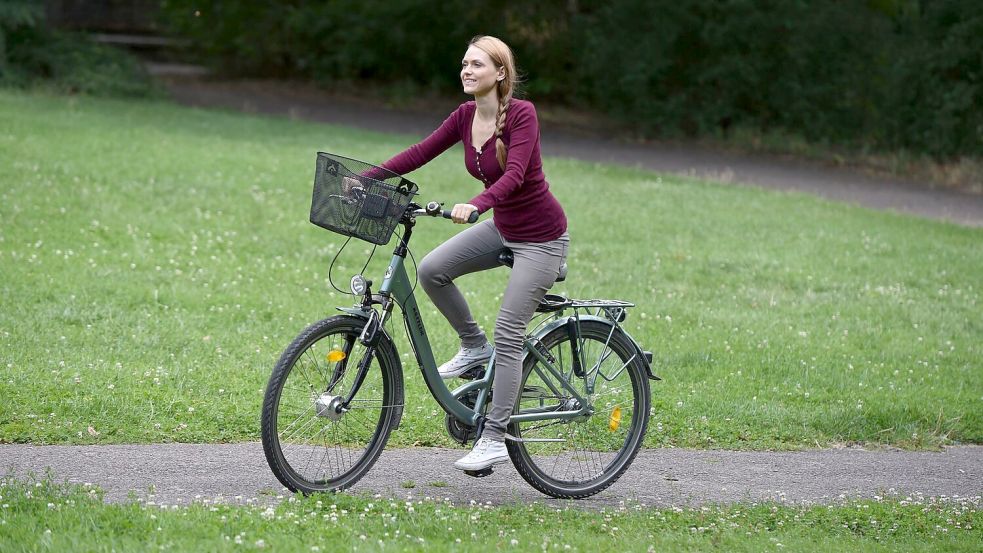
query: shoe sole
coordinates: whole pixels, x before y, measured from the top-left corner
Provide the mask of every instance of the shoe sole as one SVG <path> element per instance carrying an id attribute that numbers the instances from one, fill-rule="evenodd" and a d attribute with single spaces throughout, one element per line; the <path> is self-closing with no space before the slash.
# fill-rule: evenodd
<path id="1" fill-rule="evenodd" d="M 457 462 L 454 463 L 454 468 L 464 471 L 478 471 L 486 469 L 499 464 L 506 463 L 509 459 L 507 454 L 503 457 L 499 458 L 495 458 L 489 461 L 479 465 L 475 464 L 473 465 L 464 465 Z"/>

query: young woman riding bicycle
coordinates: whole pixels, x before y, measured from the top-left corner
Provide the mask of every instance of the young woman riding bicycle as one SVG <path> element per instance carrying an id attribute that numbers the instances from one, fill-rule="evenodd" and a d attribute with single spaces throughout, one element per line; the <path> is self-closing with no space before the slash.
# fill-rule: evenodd
<path id="1" fill-rule="evenodd" d="M 456 223 L 466 223 L 473 212 L 483 213 L 494 208 L 494 217 L 466 229 L 434 249 L 421 261 L 418 274 L 425 291 L 462 340 L 460 351 L 438 369 L 443 378 L 454 378 L 472 368 L 487 363 L 494 350 L 472 315 L 465 299 L 453 281 L 462 275 L 501 266 L 498 256 L 507 247 L 514 253 L 514 263 L 494 329 L 496 371 L 494 375 L 492 404 L 481 436 L 470 453 L 453 464 L 458 470 L 479 471 L 509 459 L 504 442 L 505 429 L 518 396 L 522 371 L 522 349 L 526 327 L 544 296 L 556 280 L 567 253 L 569 239 L 564 211 L 550 191 L 543 171 L 540 150 L 538 121 L 533 103 L 512 97 L 518 79 L 512 52 L 504 42 L 488 35 L 473 38 L 463 58 L 460 76 L 464 92 L 473 95 L 475 100 L 462 103 L 430 136 L 381 165 L 400 176 L 421 167 L 460 141 L 465 145 L 465 169 L 485 186 L 483 191 L 465 203 L 454 204 L 451 214 Z"/>

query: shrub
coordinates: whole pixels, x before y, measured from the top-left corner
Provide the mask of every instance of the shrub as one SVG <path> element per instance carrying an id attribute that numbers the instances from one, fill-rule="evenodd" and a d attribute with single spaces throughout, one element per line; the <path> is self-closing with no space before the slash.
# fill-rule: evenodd
<path id="1" fill-rule="evenodd" d="M 171 28 L 193 39 L 205 60 L 232 73 L 302 77 L 322 83 L 371 80 L 404 90 L 407 84 L 446 93 L 459 90 L 454 68 L 468 38 L 479 33 L 499 35 L 512 45 L 528 76 L 527 92 L 536 98 L 595 108 L 650 136 L 725 134 L 733 127 L 797 135 L 815 141 L 884 149 L 908 149 L 944 158 L 983 152 L 983 60 L 983 15 L 972 0 L 869 0 L 865 2 L 830 2 L 799 0 L 552 0 L 536 3 L 489 0 L 479 5 L 458 1 L 410 0 L 394 3 L 379 0 L 281 1 L 170 0 L 162 10 Z"/>
<path id="2" fill-rule="evenodd" d="M 138 96 L 153 95 L 155 91 L 150 79 L 138 61 L 124 52 L 108 46 L 97 44 L 79 34 L 52 31 L 45 27 L 42 8 L 33 2 L 6 2 L 0 5 L 0 85 L 17 87 L 40 86 L 52 88 L 60 92 L 105 95 Z"/>
<path id="3" fill-rule="evenodd" d="M 937 157 L 944 157 L 962 153 L 980 156 L 983 151 L 983 13 L 973 0 L 949 0 L 926 3 L 926 8 L 917 21 L 905 23 L 910 29 L 904 33 L 913 37 L 914 47 L 907 50 L 897 66 L 891 86 L 893 94 L 885 109 L 895 117 L 886 117 L 884 123 L 888 133 L 885 141 L 892 146 L 927 152 Z"/>

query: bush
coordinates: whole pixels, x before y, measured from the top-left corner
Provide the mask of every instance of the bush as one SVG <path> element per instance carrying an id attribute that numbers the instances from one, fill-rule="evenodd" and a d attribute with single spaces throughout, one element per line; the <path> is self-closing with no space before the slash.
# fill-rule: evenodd
<path id="1" fill-rule="evenodd" d="M 894 147 L 904 147 L 942 157 L 961 153 L 979 156 L 983 153 L 983 15 L 977 3 L 971 0 L 930 1 L 918 21 L 906 23 L 913 28 L 905 33 L 914 37 L 914 46 L 908 49 L 898 66 L 891 87 L 894 93 L 885 109 L 895 117 L 885 117 L 885 126 L 889 133 L 885 141 Z"/>
<path id="2" fill-rule="evenodd" d="M 62 92 L 100 95 L 143 96 L 155 94 L 155 90 L 149 77 L 136 59 L 118 49 L 94 43 L 82 35 L 49 30 L 44 25 L 42 8 L 33 2 L 9 2 L 0 5 L 0 85 L 18 87 L 43 86 Z"/>
<path id="3" fill-rule="evenodd" d="M 380 0 L 290 1 L 279 3 L 212 0 L 169 0 L 162 12 L 174 30 L 191 38 L 207 61 L 234 74 L 303 77 L 322 83 L 369 80 L 404 90 L 407 84 L 444 93 L 459 91 L 455 67 L 469 37 L 481 33 L 498 35 L 511 44 L 528 75 L 527 92 L 534 97 L 598 109 L 648 136 L 725 134 L 734 128 L 798 135 L 814 141 L 877 149 L 908 149 L 942 158 L 983 153 L 983 15 L 972 0 L 869 0 L 865 2 L 758 0 L 554 0 L 532 3 L 489 0 L 479 5 L 460 1 L 411 0 L 395 3 Z"/>
<path id="4" fill-rule="evenodd" d="M 30 2 L 14 1 L 0 3 L 0 82 L 13 83 L 20 83 L 25 77 L 22 71 L 10 63 L 9 50 L 11 45 L 19 42 L 19 37 L 26 32 L 32 32 L 43 17 L 42 6 Z"/>

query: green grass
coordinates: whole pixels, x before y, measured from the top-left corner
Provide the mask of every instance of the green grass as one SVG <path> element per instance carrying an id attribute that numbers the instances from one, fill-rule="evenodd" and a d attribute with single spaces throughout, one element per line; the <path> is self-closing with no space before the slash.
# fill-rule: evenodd
<path id="1" fill-rule="evenodd" d="M 84 551 L 191 550 L 356 551 L 487 551 L 491 550 L 596 551 L 604 547 L 618 551 L 796 551 L 820 549 L 826 551 L 978 551 L 983 535 L 979 499 L 944 499 L 900 496 L 822 506 L 793 506 L 772 503 L 663 509 L 630 504 L 597 512 L 539 504 L 492 507 L 485 505 L 455 506 L 437 497 L 394 499 L 340 494 L 288 499 L 277 504 L 258 502 L 239 506 L 198 502 L 189 506 L 157 505 L 152 502 L 102 503 L 100 489 L 52 484 L 49 479 L 24 481 L 0 478 L 0 551 Z"/>
<path id="2" fill-rule="evenodd" d="M 63 443 L 206 442 L 258 440 L 260 400 L 270 370 L 282 350 L 303 327 L 353 301 L 327 287 L 328 264 L 344 239 L 307 223 L 315 152 L 323 150 L 380 162 L 415 139 L 291 121 L 177 107 L 164 102 L 111 100 L 0 92 L 0 397 L 0 442 Z M 547 158 L 546 172 L 571 221 L 570 278 L 555 290 L 574 297 L 619 297 L 638 303 L 625 324 L 654 356 L 662 382 L 653 383 L 653 413 L 646 445 L 755 449 L 794 449 L 852 442 L 930 449 L 949 442 L 983 442 L 983 308 L 980 300 L 983 230 L 825 202 L 813 197 L 726 186 L 607 165 Z M 436 403 L 429 397 L 405 341 L 400 339 L 409 406 L 392 445 L 448 445 Z M 425 200 L 465 201 L 478 191 L 455 149 L 414 174 Z M 506 276 L 504 269 L 461 279 L 478 320 L 490 331 Z M 459 228 L 430 219 L 419 224 L 413 243 L 417 259 Z M 438 358 L 455 352 L 454 336 L 429 303 L 420 298 Z M 361 267 L 370 247 L 353 242 L 334 270 L 340 284 Z M 368 273 L 378 277 L 391 249 L 381 248 Z"/>

